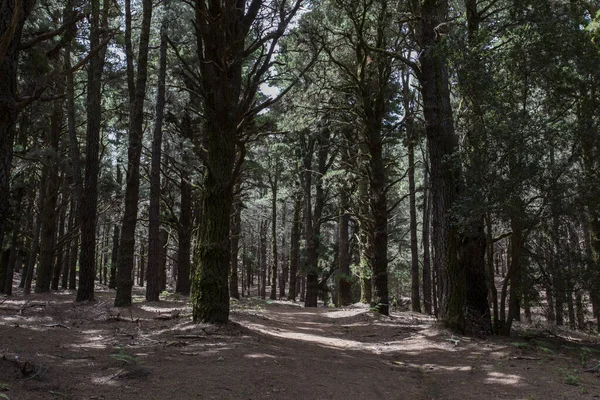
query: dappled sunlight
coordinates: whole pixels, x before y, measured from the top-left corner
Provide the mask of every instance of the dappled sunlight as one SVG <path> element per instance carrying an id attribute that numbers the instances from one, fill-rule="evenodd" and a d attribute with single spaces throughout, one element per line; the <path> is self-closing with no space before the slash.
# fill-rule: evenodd
<path id="1" fill-rule="evenodd" d="M 518 385 L 522 379 L 520 376 L 512 374 L 508 374 L 497 372 L 489 372 L 487 378 L 485 378 L 485 383 L 490 384 L 514 385 Z"/>
<path id="2" fill-rule="evenodd" d="M 257 353 L 255 354 L 248 354 L 244 355 L 245 358 L 256 359 L 263 359 L 267 358 L 268 359 L 274 359 L 278 357 L 272 355 L 261 353 Z"/>

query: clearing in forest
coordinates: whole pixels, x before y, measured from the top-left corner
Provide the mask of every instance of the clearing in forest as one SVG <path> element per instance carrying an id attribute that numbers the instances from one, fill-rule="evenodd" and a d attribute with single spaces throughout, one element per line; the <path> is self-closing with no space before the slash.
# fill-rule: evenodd
<path id="1" fill-rule="evenodd" d="M 521 336 L 508 338 L 494 337 L 483 338 L 455 336 L 435 326 L 433 319 L 414 313 L 394 312 L 391 317 L 384 317 L 360 306 L 338 309 L 308 309 L 292 303 L 245 299 L 232 305 L 231 323 L 223 326 L 192 324 L 187 299 L 171 297 L 158 303 L 143 303 L 141 294 L 132 308 L 112 308 L 112 293 L 100 290 L 97 303 L 75 304 L 71 292 L 11 297 L 0 299 L 0 398 L 27 399 L 345 399 L 600 399 L 600 346 L 595 338 L 538 330 L 521 331 Z"/>

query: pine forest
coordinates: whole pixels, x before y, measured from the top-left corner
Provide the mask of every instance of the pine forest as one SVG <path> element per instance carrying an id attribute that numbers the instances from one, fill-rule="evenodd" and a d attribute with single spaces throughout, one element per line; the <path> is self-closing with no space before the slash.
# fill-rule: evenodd
<path id="1" fill-rule="evenodd" d="M 600 0 L 2 0 L 0 6 L 0 399 L 484 399 L 592 399 L 600 396 Z"/>

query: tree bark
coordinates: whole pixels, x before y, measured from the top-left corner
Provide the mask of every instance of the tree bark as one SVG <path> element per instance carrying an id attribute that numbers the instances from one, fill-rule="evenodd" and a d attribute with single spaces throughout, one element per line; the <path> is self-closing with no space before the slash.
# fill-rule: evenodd
<path id="1" fill-rule="evenodd" d="M 156 98 L 155 116 L 152 149 L 152 154 L 150 178 L 150 195 L 148 241 L 148 263 L 147 274 L 148 282 L 146 290 L 146 301 L 158 301 L 160 292 L 159 281 L 159 263 L 158 265 L 160 250 L 160 215 L 161 187 L 161 171 L 163 124 L 166 96 L 165 84 L 166 80 L 167 52 L 166 13 L 161 26 L 159 56 L 158 87 Z"/>
<path id="2" fill-rule="evenodd" d="M 433 313 L 432 294 L 433 293 L 432 286 L 432 276 L 430 250 L 430 225 L 431 205 L 429 183 L 428 163 L 426 159 L 424 163 L 424 184 L 423 207 L 423 224 L 422 235 L 423 257 L 423 301 L 425 312 L 430 315 Z"/>
<path id="3" fill-rule="evenodd" d="M 271 204 L 271 230 L 272 252 L 271 279 L 271 285 L 270 300 L 276 300 L 277 296 L 277 285 L 278 263 L 277 233 L 277 202 L 278 180 L 278 170 L 279 166 L 275 164 L 275 169 L 274 176 L 269 176 L 269 179 L 272 193 Z"/>
<path id="4" fill-rule="evenodd" d="M 44 206 L 41 213 L 40 260 L 35 288 L 35 293 L 50 292 L 54 267 L 55 246 L 57 226 L 57 205 L 60 186 L 59 177 L 59 166 L 56 160 L 59 153 L 59 147 L 62 124 L 62 101 L 56 100 L 54 103 L 50 120 L 50 128 L 47 137 L 49 149 L 52 155 L 43 161 L 46 178 L 45 196 Z M 57 88 L 61 83 L 56 83 Z M 57 92 L 61 94 L 60 88 Z"/>
<path id="5" fill-rule="evenodd" d="M 117 291 L 114 303 L 115 307 L 131 306 L 132 302 L 133 273 L 136 232 L 139 195 L 140 169 L 140 161 L 144 128 L 144 105 L 146 90 L 148 59 L 148 53 L 153 3 L 149 0 L 143 0 L 142 23 L 139 41 L 137 64 L 137 77 L 134 70 L 133 47 L 131 40 L 131 0 L 125 0 L 125 19 L 126 25 L 125 38 L 127 65 L 127 78 L 130 103 L 129 120 L 128 162 L 124 203 L 124 211 L 121 232 L 121 242 L 119 248 L 117 278 Z"/>
<path id="6" fill-rule="evenodd" d="M 291 231 L 290 246 L 290 269 L 289 267 L 290 272 L 288 300 L 296 301 L 297 293 L 296 288 L 297 284 L 298 270 L 300 255 L 300 230 L 302 206 L 302 195 L 298 190 L 294 197 L 294 208 Z"/>
<path id="7" fill-rule="evenodd" d="M 229 282 L 229 296 L 236 299 L 240 299 L 238 276 L 238 265 L 239 243 L 241 232 L 241 215 L 242 205 L 239 192 L 240 188 L 239 183 L 236 187 L 236 200 L 234 203 L 234 212 L 232 216 L 230 241 L 231 251 L 230 271 Z"/>
<path id="8" fill-rule="evenodd" d="M 21 211 L 22 202 L 24 195 L 24 188 L 17 188 L 15 192 L 15 200 L 14 215 L 16 219 L 14 222 L 10 244 L 10 254 L 7 263 L 5 281 L 0 284 L 0 287 L 6 295 L 12 295 L 12 290 L 15 266 L 17 258 L 18 248 L 18 241 L 20 233 L 23 213 Z"/>
<path id="9" fill-rule="evenodd" d="M 423 101 L 423 108 L 431 169 L 431 198 L 433 209 L 434 266 L 437 279 L 438 317 L 450 329 L 460 332 L 464 331 L 465 318 L 464 311 L 466 299 L 466 281 L 465 268 L 460 262 L 459 258 L 461 239 L 457 226 L 451 222 L 452 208 L 459 194 L 459 185 L 461 181 L 460 166 L 453 162 L 452 157 L 458 150 L 458 139 L 454 129 L 453 116 L 450 100 L 449 82 L 445 56 L 441 48 L 443 37 L 438 31 L 438 27 L 445 25 L 447 21 L 448 5 L 447 0 L 425 0 L 421 7 L 421 22 L 418 40 L 421 50 L 419 61 L 421 67 L 418 73 Z"/>
<path id="10" fill-rule="evenodd" d="M 3 243 L 5 225 L 9 215 L 10 205 L 10 184 L 15 128 L 19 107 L 17 97 L 18 69 L 19 48 L 21 43 L 21 36 L 23 27 L 29 15 L 35 4 L 35 0 L 6 0 L 0 4 L 0 38 L 8 44 L 0 61 L 0 243 Z"/>
<path id="11" fill-rule="evenodd" d="M 350 217 L 349 212 L 349 194 L 346 188 L 342 187 L 340 190 L 340 202 L 338 224 L 339 237 L 338 258 L 339 267 L 338 280 L 338 294 L 337 305 L 341 307 L 352 304 L 351 292 L 352 280 L 350 266 L 349 226 Z"/>
<path id="12" fill-rule="evenodd" d="M 409 191 L 410 227 L 411 267 L 411 275 L 412 279 L 411 292 L 411 307 L 413 312 L 421 312 L 420 297 L 420 285 L 418 252 L 417 229 L 416 202 L 415 173 L 414 150 L 414 143 L 410 133 L 407 128 L 408 142 L 408 167 Z"/>
<path id="13" fill-rule="evenodd" d="M 101 102 L 102 90 L 102 77 L 105 49 L 91 55 L 87 71 L 87 101 L 86 108 L 87 120 L 86 143 L 86 163 L 83 193 L 81 203 L 81 248 L 79 260 L 79 286 L 76 301 L 89 301 L 94 300 L 94 287 L 96 252 L 96 234 L 98 191 L 98 177 L 100 168 L 99 151 L 102 107 Z M 104 0 L 104 11 L 101 26 L 100 11 L 100 0 L 91 0 L 90 48 L 95 48 L 99 46 L 103 34 L 108 28 L 108 22 L 109 5 L 108 1 Z"/>

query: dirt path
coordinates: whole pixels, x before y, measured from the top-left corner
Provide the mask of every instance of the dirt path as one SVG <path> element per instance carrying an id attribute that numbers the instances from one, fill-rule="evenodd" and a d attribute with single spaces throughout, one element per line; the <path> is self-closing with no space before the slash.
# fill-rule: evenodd
<path id="1" fill-rule="evenodd" d="M 232 306 L 232 324 L 226 326 L 194 325 L 189 320 L 190 310 L 185 301 L 172 298 L 159 303 L 138 303 L 130 309 L 111 308 L 112 293 L 100 292 L 98 302 L 82 305 L 75 304 L 71 293 L 63 292 L 59 294 L 22 296 L 0 300 L 0 394 L 12 399 L 343 399 L 600 399 L 600 379 L 596 373 L 584 371 L 600 365 L 600 347 L 590 342 L 549 338 L 469 338 L 455 337 L 432 326 L 432 319 L 411 313 L 395 313 L 389 318 L 376 315 L 361 306 L 341 310 L 307 309 L 288 303 L 245 300 Z"/>

